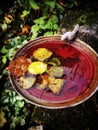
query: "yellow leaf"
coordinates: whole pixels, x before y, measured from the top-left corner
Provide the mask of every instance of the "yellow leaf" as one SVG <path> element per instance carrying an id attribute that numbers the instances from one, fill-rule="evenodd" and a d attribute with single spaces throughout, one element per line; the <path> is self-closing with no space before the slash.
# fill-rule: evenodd
<path id="1" fill-rule="evenodd" d="M 31 63 L 28 68 L 28 71 L 33 74 L 35 74 L 35 75 L 44 73 L 47 69 L 47 64 L 43 62 L 39 61 L 34 61 L 36 62 Z"/>
<path id="2" fill-rule="evenodd" d="M 5 114 L 1 109 L 0 112 L 0 127 L 3 127 L 6 122 L 6 118 L 5 117 L 4 118 Z"/>
<path id="3" fill-rule="evenodd" d="M 12 16 L 8 14 L 8 15 L 4 17 L 4 23 L 10 24 L 12 22 L 13 18 Z"/>

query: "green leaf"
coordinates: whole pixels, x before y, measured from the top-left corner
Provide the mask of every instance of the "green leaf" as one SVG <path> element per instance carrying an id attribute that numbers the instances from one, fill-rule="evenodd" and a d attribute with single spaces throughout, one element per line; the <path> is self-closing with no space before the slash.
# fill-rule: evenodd
<path id="1" fill-rule="evenodd" d="M 31 32 L 34 32 L 32 33 L 37 32 L 38 32 L 40 28 L 39 27 L 38 25 L 33 25 L 31 28 Z"/>
<path id="2" fill-rule="evenodd" d="M 38 35 L 40 31 L 40 27 L 39 26 L 35 24 L 35 26 L 34 24 L 31 28 L 32 37 L 31 35 L 31 40 L 36 38 Z"/>
<path id="3" fill-rule="evenodd" d="M 23 100 L 23 97 L 18 95 L 16 96 L 16 100 Z"/>
<path id="4" fill-rule="evenodd" d="M 57 30 L 58 29 L 58 25 L 56 24 L 53 25 L 54 30 Z"/>
<path id="5" fill-rule="evenodd" d="M 10 125 L 10 129 L 16 128 L 15 127 L 15 123 L 13 121 Z"/>
<path id="6" fill-rule="evenodd" d="M 57 16 L 56 15 L 52 15 L 50 19 L 50 21 L 52 24 L 57 23 Z"/>
<path id="7" fill-rule="evenodd" d="M 1 53 L 6 54 L 10 51 L 9 50 L 8 51 L 4 45 L 2 49 L 1 48 Z"/>
<path id="8" fill-rule="evenodd" d="M 7 60 L 7 58 L 8 57 L 4 56 L 2 58 L 2 63 L 5 64 L 6 64 Z"/>
<path id="9" fill-rule="evenodd" d="M 38 10 L 40 8 L 38 4 L 33 0 L 29 0 L 29 3 L 31 7 L 35 10 Z"/>
<path id="10" fill-rule="evenodd" d="M 22 19 L 27 16 L 30 12 L 31 11 L 24 10 L 22 13 L 21 17 L 20 15 L 21 19 Z"/>
<path id="11" fill-rule="evenodd" d="M 21 127 L 23 125 L 25 125 L 25 119 L 21 119 L 20 123 Z"/>
<path id="12" fill-rule="evenodd" d="M 56 2 L 54 1 L 46 0 L 45 3 L 46 4 L 49 6 L 50 6 L 50 8 L 54 9 Z"/>
<path id="13" fill-rule="evenodd" d="M 48 17 L 45 16 L 43 16 L 39 18 L 34 20 L 34 23 L 37 24 L 41 25 L 45 24 L 45 19 Z"/>
<path id="14" fill-rule="evenodd" d="M 39 34 L 35 32 L 36 33 L 33 33 L 32 37 L 31 35 L 31 40 L 35 39 L 38 35 Z"/>
<path id="15" fill-rule="evenodd" d="M 44 32 L 44 36 L 48 36 L 53 35 L 53 31 L 49 31 L 45 33 Z"/>
<path id="16" fill-rule="evenodd" d="M 8 27 L 9 26 L 5 23 L 1 25 L 2 30 L 5 31 L 6 31 Z"/>
<path id="17" fill-rule="evenodd" d="M 24 105 L 24 101 L 18 101 L 18 105 L 21 109 Z"/>

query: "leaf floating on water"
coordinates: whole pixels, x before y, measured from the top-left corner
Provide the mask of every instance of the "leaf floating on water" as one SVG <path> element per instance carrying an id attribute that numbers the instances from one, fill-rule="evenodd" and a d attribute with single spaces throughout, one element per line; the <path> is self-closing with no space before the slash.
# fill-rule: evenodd
<path id="1" fill-rule="evenodd" d="M 62 86 L 63 88 L 64 80 L 62 79 L 58 79 L 51 77 L 50 78 L 50 82 L 49 86 L 48 86 L 51 91 L 55 94 L 59 94 L 61 90 Z"/>
<path id="2" fill-rule="evenodd" d="M 54 66 L 52 67 L 48 70 L 47 71 L 48 74 L 52 77 L 62 77 L 63 73 L 63 71 L 64 71 L 62 67 L 58 67 Z"/>
<path id="3" fill-rule="evenodd" d="M 60 60 L 58 59 L 60 58 L 56 58 L 54 57 L 47 62 L 49 65 L 57 66 L 60 66 L 61 64 Z"/>
<path id="4" fill-rule="evenodd" d="M 12 61 L 10 61 L 8 68 L 8 69 L 14 76 L 19 77 L 23 76 L 27 71 L 28 67 L 30 63 L 26 57 L 24 56 L 19 56 L 19 57 Z"/>
<path id="5" fill-rule="evenodd" d="M 49 58 L 50 56 L 51 58 L 52 52 L 45 48 L 38 48 L 38 49 L 34 51 L 33 56 L 34 58 L 40 61 L 43 61 Z"/>
<path id="6" fill-rule="evenodd" d="M 43 62 L 39 61 L 34 61 L 36 62 L 33 62 L 29 65 L 28 70 L 31 74 L 35 74 L 35 75 L 44 73 L 47 69 L 47 64 Z"/>
<path id="7" fill-rule="evenodd" d="M 19 82 L 20 82 L 20 86 L 25 89 L 27 89 L 31 87 L 35 82 L 36 81 L 36 77 L 32 75 L 33 76 L 27 76 L 29 77 L 24 76 L 20 77 Z"/>

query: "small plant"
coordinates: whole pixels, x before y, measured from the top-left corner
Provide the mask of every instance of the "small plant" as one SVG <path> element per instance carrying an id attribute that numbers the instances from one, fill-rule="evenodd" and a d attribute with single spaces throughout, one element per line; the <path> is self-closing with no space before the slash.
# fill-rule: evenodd
<path id="1" fill-rule="evenodd" d="M 39 35 L 45 35 L 43 36 L 53 35 L 55 31 L 56 32 L 58 28 L 57 19 L 58 18 L 54 15 L 51 16 L 50 14 L 49 16 L 45 17 L 47 16 L 43 16 L 38 19 L 35 19 L 34 22 L 35 23 L 31 28 L 31 32 L 32 34 L 31 39 L 33 39 L 37 37 Z"/>
<path id="2" fill-rule="evenodd" d="M 1 109 L 3 112 L 5 116 L 4 118 L 3 116 L 3 122 L 4 122 L 2 126 L 4 125 L 4 123 L 10 127 L 9 129 L 11 130 L 15 128 L 17 125 L 21 125 L 21 126 L 25 125 L 26 121 L 26 117 L 27 118 L 29 114 L 28 107 L 27 108 L 28 104 L 28 103 L 25 102 L 23 98 L 16 94 L 16 92 L 12 90 L 13 91 L 9 90 L 6 89 L 2 91 L 2 96 L 0 104 L 2 105 Z"/>

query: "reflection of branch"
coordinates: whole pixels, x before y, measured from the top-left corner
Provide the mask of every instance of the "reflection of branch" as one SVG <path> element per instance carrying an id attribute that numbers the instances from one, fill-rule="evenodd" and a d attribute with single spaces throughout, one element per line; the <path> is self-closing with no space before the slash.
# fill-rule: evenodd
<path id="1" fill-rule="evenodd" d="M 49 92 L 53 92 L 47 87 L 45 88 L 44 88 L 40 96 L 40 100 L 41 99 L 45 91 L 49 93 Z"/>
<path id="2" fill-rule="evenodd" d="M 78 67 L 78 63 L 76 63 L 74 67 L 72 69 L 70 73 L 70 76 L 71 80 L 74 80 L 76 75 L 76 72 Z"/>
<path id="3" fill-rule="evenodd" d="M 79 60 L 80 62 L 79 57 L 74 57 L 76 58 L 66 58 L 64 64 L 65 66 L 69 68 L 72 68 L 76 65 L 74 64 L 78 64 Z"/>
<path id="4" fill-rule="evenodd" d="M 46 88 L 48 87 L 44 88 L 40 95 L 40 99 L 41 99 L 45 91 L 47 91 L 48 88 Z"/>

